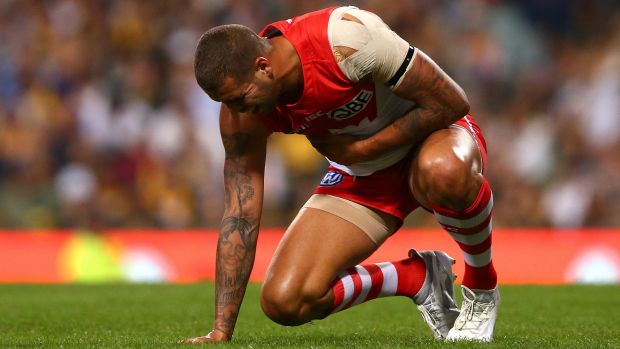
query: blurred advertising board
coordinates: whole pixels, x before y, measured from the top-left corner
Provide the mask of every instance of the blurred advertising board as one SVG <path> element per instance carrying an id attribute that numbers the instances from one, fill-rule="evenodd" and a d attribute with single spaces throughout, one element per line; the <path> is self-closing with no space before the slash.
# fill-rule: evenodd
<path id="1" fill-rule="evenodd" d="M 0 283 L 51 283 L 160 282 L 185 283 L 215 279 L 215 254 L 218 234 L 215 230 L 146 230 L 109 230 L 98 233 L 83 231 L 0 231 Z M 609 229 L 555 230 L 533 229 L 495 229 L 493 237 L 494 262 L 502 284 L 620 283 L 620 230 Z M 404 259 L 409 248 L 444 250 L 457 259 L 455 274 L 463 276 L 463 264 L 458 247 L 443 230 L 435 229 L 403 229 L 390 238 L 367 262 L 377 262 Z M 262 279 L 275 248 L 284 233 L 283 229 L 263 229 L 260 234 L 255 264 L 251 279 L 258 282 Z"/>

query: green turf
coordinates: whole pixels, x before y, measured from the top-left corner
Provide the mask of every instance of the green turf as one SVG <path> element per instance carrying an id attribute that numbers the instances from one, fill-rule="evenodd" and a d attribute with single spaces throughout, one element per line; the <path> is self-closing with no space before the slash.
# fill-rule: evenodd
<path id="1" fill-rule="evenodd" d="M 310 348 L 557 348 L 620 348 L 620 286 L 564 286 L 560 287 L 502 286 L 502 304 L 494 344 L 484 344 L 435 342 L 409 299 L 402 298 L 386 298 L 367 303 L 326 319 L 298 327 L 282 327 L 271 322 L 263 315 L 258 304 L 258 285 L 251 285 L 246 297 L 233 342 L 219 347 L 224 348 L 276 348 L 287 347 Z M 23 348 L 27 347 L 72 348 L 189 347 L 176 342 L 181 339 L 205 334 L 211 323 L 213 308 L 213 284 L 197 284 L 193 285 L 72 285 L 64 286 L 0 285 L 0 348 Z"/>

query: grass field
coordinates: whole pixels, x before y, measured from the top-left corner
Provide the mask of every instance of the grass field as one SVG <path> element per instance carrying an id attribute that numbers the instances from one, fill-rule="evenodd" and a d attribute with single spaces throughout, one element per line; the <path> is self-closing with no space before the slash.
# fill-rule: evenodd
<path id="1" fill-rule="evenodd" d="M 258 302 L 259 285 L 251 285 L 239 319 L 234 341 L 220 348 L 430 348 L 620 348 L 620 286 L 563 286 L 559 287 L 507 286 L 502 287 L 502 304 L 494 343 L 487 344 L 435 342 L 412 303 L 406 298 L 386 298 L 367 303 L 326 319 L 299 327 L 282 327 L 271 322 L 262 314 Z M 21 348 L 32 347 L 55 348 L 78 348 L 189 347 L 176 342 L 184 338 L 205 334 L 211 323 L 213 310 L 213 285 L 205 283 L 192 285 L 72 285 L 65 286 L 0 285 L 0 348 Z"/>

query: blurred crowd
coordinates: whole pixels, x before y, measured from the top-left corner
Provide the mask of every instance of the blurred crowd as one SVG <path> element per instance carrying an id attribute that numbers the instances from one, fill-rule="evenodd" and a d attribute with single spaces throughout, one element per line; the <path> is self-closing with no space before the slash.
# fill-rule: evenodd
<path id="1" fill-rule="evenodd" d="M 218 227 L 223 207 L 222 167 L 223 157 L 217 115 L 220 107 L 200 90 L 193 77 L 193 52 L 200 34 L 216 24 L 241 23 L 257 31 L 270 22 L 335 4 L 349 4 L 378 13 L 396 32 L 434 58 L 467 92 L 475 118 L 484 130 L 489 149 L 488 177 L 494 189 L 496 227 L 579 227 L 583 226 L 620 227 L 620 26 L 620 6 L 616 0 L 404 0 L 400 1 L 182 0 L 0 0 L 0 228 L 75 227 L 93 229 L 108 227 Z M 266 173 L 266 199 L 262 226 L 286 226 L 324 174 L 326 161 L 316 154 L 303 136 L 276 135 L 270 140 Z M 407 219 L 406 226 L 435 226 L 432 215 L 419 212 Z"/>

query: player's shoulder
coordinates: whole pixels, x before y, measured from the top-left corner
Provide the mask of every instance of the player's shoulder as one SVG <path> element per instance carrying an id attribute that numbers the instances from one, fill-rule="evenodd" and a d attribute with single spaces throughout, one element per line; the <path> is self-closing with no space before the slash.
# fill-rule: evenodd
<path id="1" fill-rule="evenodd" d="M 381 36 L 379 32 L 389 30 L 389 26 L 377 15 L 371 12 L 352 6 L 338 7 L 331 13 L 328 28 L 328 37 L 332 46 L 340 46 L 349 47 L 359 51 L 364 46 L 372 42 L 373 39 Z"/>
<path id="2" fill-rule="evenodd" d="M 321 26 L 322 22 L 326 23 L 333 11 L 340 7 L 334 6 L 306 13 L 286 19 L 274 22 L 267 25 L 259 32 L 259 36 L 266 37 L 270 37 L 273 32 L 286 32 L 290 30 L 309 29 L 315 29 Z"/>

